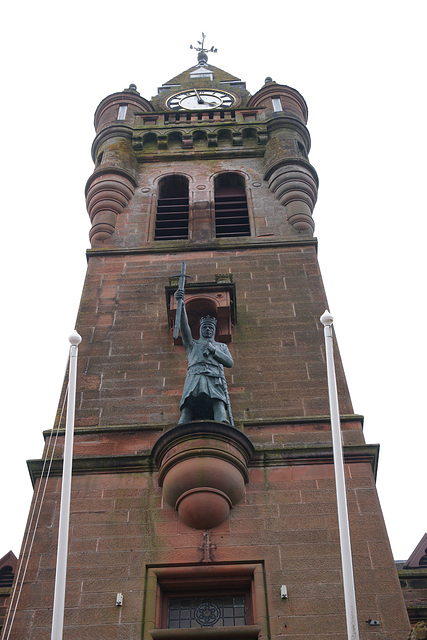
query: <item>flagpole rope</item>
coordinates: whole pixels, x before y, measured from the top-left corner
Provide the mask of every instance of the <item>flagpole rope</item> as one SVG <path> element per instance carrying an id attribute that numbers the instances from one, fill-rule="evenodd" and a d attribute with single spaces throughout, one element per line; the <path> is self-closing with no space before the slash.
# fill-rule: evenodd
<path id="1" fill-rule="evenodd" d="M 64 395 L 64 399 L 62 404 L 60 417 L 57 426 L 53 445 L 50 456 L 48 469 L 45 478 L 41 498 L 27 557 L 19 589 L 17 593 L 15 605 L 14 603 L 16 591 L 25 555 L 33 521 L 42 484 L 43 476 L 46 466 L 48 458 L 44 458 L 40 479 L 33 505 L 22 552 L 17 574 L 15 580 L 15 588 L 13 589 L 11 599 L 3 629 L 2 640 L 9 640 L 23 585 L 33 546 L 35 536 L 43 504 L 54 456 L 60 427 L 68 394 L 68 384 Z M 51 444 L 54 432 L 54 427 L 52 427 L 47 446 L 48 451 Z M 10 623 L 9 629 L 6 636 L 6 631 L 10 616 L 13 604 L 14 608 Z M 65 374 L 65 376 L 68 368 L 68 359 Z"/>

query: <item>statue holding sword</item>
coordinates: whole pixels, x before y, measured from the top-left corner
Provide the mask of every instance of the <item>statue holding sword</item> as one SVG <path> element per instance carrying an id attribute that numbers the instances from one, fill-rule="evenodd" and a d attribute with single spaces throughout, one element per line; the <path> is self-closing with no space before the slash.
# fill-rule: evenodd
<path id="1" fill-rule="evenodd" d="M 213 317 L 208 316 L 200 318 L 200 337 L 197 341 L 192 336 L 184 303 L 185 295 L 182 282 L 174 294 L 177 301 L 177 309 L 176 324 L 181 332 L 182 339 L 188 358 L 188 369 L 180 404 L 181 416 L 178 424 L 190 422 L 195 419 L 212 419 L 218 422 L 233 423 L 227 386 L 224 374 L 224 367 L 232 367 L 234 363 L 227 346 L 215 341 L 215 335 L 217 320 Z"/>

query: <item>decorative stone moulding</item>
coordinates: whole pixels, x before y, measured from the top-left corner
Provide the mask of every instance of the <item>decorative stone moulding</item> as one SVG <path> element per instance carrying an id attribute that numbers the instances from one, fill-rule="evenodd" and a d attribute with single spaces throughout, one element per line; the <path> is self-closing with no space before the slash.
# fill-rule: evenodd
<path id="1" fill-rule="evenodd" d="M 162 435 L 153 447 L 152 454 L 159 469 L 159 484 L 163 489 L 163 499 L 178 511 L 179 518 L 188 526 L 197 529 L 207 529 L 216 527 L 226 520 L 232 507 L 240 502 L 245 492 L 245 485 L 248 481 L 248 464 L 254 453 L 253 446 L 246 436 L 237 429 L 226 424 L 209 421 L 200 421 L 176 426 Z"/>
<path id="2" fill-rule="evenodd" d="M 265 125 L 258 124 L 244 127 L 229 122 L 229 128 L 224 128 L 224 122 L 221 123 L 221 127 L 215 128 L 211 127 L 189 132 L 178 130 L 178 123 L 174 122 L 174 129 L 171 133 L 164 129 L 145 131 L 134 136 L 132 140 L 133 151 L 149 154 L 159 151 L 191 150 L 195 148 L 199 151 L 208 150 L 212 148 L 230 149 L 234 147 L 250 147 L 255 148 L 266 145 L 268 138 L 268 133 Z M 187 128 L 188 122 L 183 123 Z"/>
<path id="3" fill-rule="evenodd" d="M 270 175 L 269 182 L 269 187 L 286 210 L 287 219 L 294 228 L 302 232 L 314 232 L 314 222 L 312 218 L 313 211 L 317 198 L 317 183 L 312 172 L 303 165 L 290 163 L 280 166 Z"/>
<path id="4" fill-rule="evenodd" d="M 268 122 L 269 138 L 264 156 L 264 179 L 268 182 L 270 190 L 274 193 L 281 204 L 285 207 L 287 219 L 292 226 L 298 231 L 312 233 L 314 229 L 312 214 L 317 198 L 318 179 L 316 172 L 308 160 L 308 153 L 310 149 L 310 136 L 305 125 L 289 118 L 280 116 Z"/>
<path id="5" fill-rule="evenodd" d="M 114 232 L 116 224 L 116 218 L 129 203 L 134 193 L 135 188 L 133 183 L 127 176 L 111 171 L 100 173 L 94 173 L 87 183 L 86 190 L 86 204 L 88 213 L 92 223 L 92 227 L 89 235 L 92 246 L 102 243 L 109 239 Z"/>

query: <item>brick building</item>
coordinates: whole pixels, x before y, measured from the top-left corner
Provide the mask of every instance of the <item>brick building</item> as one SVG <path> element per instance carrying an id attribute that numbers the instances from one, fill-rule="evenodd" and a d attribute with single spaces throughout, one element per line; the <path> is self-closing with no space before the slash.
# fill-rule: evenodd
<path id="1" fill-rule="evenodd" d="M 412 625 L 418 624 L 422 621 L 427 624 L 427 533 L 425 533 L 410 556 L 407 561 L 396 561 L 400 582 L 410 621 Z"/>
<path id="2" fill-rule="evenodd" d="M 317 194 L 317 174 L 308 159 L 310 147 L 305 100 L 296 90 L 268 79 L 252 97 L 241 80 L 210 64 L 202 47 L 196 65 L 162 85 L 150 101 L 142 97 L 134 86 L 104 98 L 95 112 L 94 171 L 86 186 L 87 206 L 92 223 L 87 273 L 76 326 L 83 339 L 80 348 L 64 639 L 259 638 L 342 639 L 346 634 L 323 334 L 319 317 L 328 306 L 317 259 L 312 214 Z M 361 636 L 400 640 L 408 635 L 409 623 L 375 487 L 378 447 L 364 443 L 362 417 L 354 413 L 337 349 L 336 360 L 360 630 Z M 196 339 L 200 317 L 208 314 L 217 318 L 217 340 L 228 345 L 235 366 L 225 372 L 235 427 L 215 422 L 208 413 L 187 424 L 176 425 L 188 360 L 180 337 L 173 339 L 177 304 L 173 296 L 183 260 L 187 263 L 186 309 Z M 10 639 L 42 640 L 50 637 L 60 493 L 64 423 L 58 410 L 59 439 L 54 450 L 46 433 L 45 457 L 54 454 L 36 534 Z M 28 463 L 35 488 L 44 485 L 42 459 Z M 371 618 L 381 622 L 375 628 L 365 622 Z M 116 606 L 117 594 L 123 594 L 123 604 Z"/>

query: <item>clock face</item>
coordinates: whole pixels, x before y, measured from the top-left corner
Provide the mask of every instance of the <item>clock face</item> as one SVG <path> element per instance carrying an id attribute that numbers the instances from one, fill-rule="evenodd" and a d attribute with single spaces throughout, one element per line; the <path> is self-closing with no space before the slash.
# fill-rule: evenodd
<path id="1" fill-rule="evenodd" d="M 169 109 L 176 110 L 200 110 L 224 108 L 231 108 L 236 101 L 233 95 L 223 91 L 210 89 L 190 89 L 174 95 L 168 99 L 166 104 Z"/>

